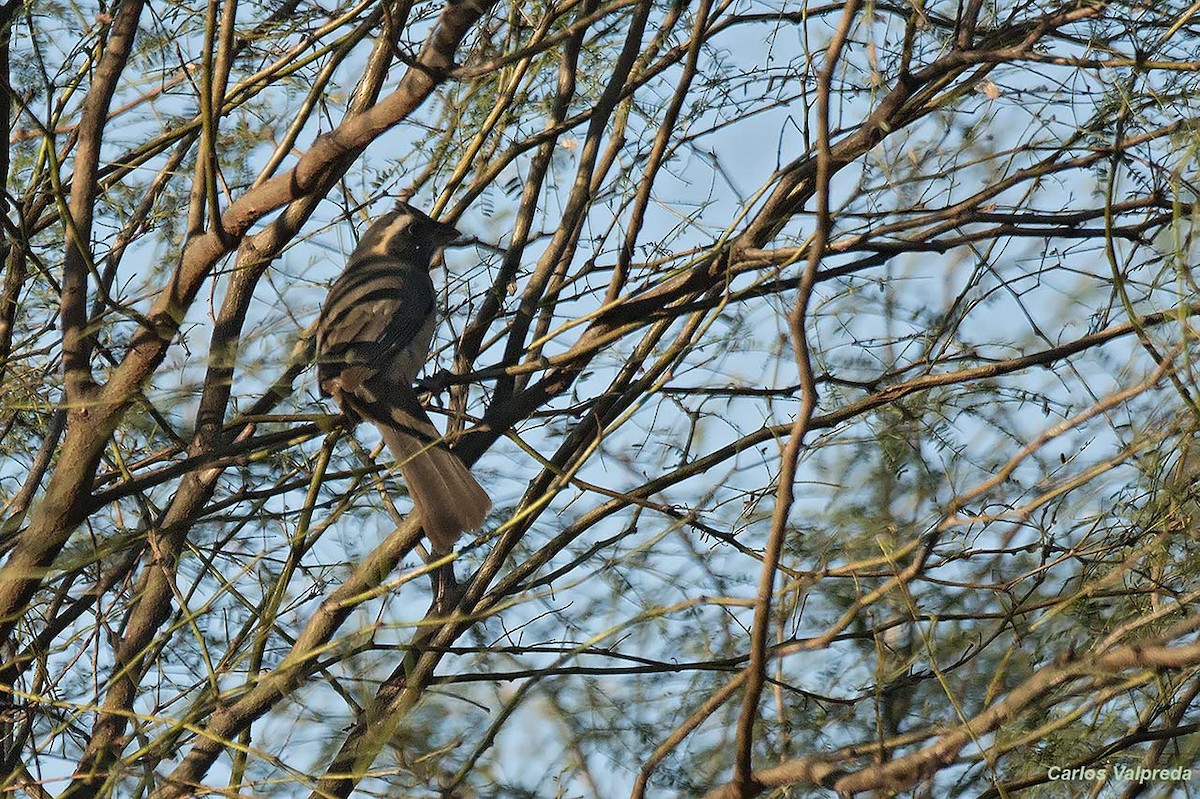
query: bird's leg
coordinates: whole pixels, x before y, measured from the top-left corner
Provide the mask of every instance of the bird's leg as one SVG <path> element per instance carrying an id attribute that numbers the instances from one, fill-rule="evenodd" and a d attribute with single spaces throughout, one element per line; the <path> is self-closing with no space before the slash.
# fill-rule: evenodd
<path id="1" fill-rule="evenodd" d="M 449 560 L 435 568 L 431 575 L 433 598 L 431 609 L 435 614 L 442 616 L 449 616 L 454 612 L 464 593 L 464 588 L 458 584 L 455 576 L 453 560 Z"/>
<path id="2" fill-rule="evenodd" d="M 416 387 L 423 392 L 427 392 L 431 394 L 438 394 L 451 384 L 451 383 L 457 375 L 444 368 L 439 370 L 434 374 L 427 377 L 418 378 L 415 382 Z"/>

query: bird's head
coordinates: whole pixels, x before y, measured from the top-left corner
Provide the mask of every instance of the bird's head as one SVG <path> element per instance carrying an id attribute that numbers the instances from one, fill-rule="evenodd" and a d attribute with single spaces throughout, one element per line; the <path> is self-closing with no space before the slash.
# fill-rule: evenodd
<path id="1" fill-rule="evenodd" d="M 395 208 L 372 223 L 362 237 L 354 252 L 356 256 L 370 255 L 402 258 L 406 256 L 420 255 L 431 260 L 438 249 L 445 246 L 460 236 L 459 232 L 451 225 L 434 220 L 424 213 L 401 200 Z"/>

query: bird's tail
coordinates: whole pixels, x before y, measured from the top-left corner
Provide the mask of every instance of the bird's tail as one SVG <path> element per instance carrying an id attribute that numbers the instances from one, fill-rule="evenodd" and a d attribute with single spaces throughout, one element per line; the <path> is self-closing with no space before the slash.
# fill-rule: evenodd
<path id="1" fill-rule="evenodd" d="M 395 457 L 426 534 L 437 552 L 448 552 L 463 532 L 477 530 L 481 525 L 493 503 L 465 465 L 454 453 L 439 444 L 429 444 L 393 427 L 379 425 L 384 441 Z M 436 437 L 437 429 L 430 427 Z"/>
<path id="2" fill-rule="evenodd" d="M 482 524 L 493 503 L 460 458 L 444 446 L 441 435 L 427 418 L 420 418 L 396 406 L 382 407 L 380 403 L 357 396 L 342 402 L 360 416 L 375 424 L 397 463 L 425 532 L 435 551 L 441 553 L 449 552 L 463 532 L 477 530 Z"/>

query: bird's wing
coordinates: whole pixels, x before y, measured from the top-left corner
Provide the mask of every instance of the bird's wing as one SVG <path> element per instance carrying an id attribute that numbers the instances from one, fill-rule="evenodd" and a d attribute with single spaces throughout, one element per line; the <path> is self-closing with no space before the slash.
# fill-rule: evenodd
<path id="1" fill-rule="evenodd" d="M 416 269 L 390 258 L 375 257 L 351 262 L 331 288 L 320 315 L 317 339 L 318 377 L 322 385 L 352 368 L 357 376 L 355 383 L 367 380 L 380 371 L 394 367 L 398 360 L 410 354 L 404 351 L 422 337 L 419 348 L 426 349 L 434 315 L 434 295 L 432 282 L 426 269 Z M 423 360 L 426 353 L 422 352 L 417 356 Z M 414 373 L 420 364 L 410 367 Z"/>

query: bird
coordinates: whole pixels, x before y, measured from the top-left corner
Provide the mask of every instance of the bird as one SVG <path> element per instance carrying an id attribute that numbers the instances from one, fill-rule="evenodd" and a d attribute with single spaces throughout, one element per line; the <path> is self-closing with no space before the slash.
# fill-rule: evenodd
<path id="1" fill-rule="evenodd" d="M 462 533 L 479 529 L 493 503 L 464 462 L 452 452 L 422 406 L 412 385 L 428 356 L 438 320 L 433 282 L 430 274 L 436 254 L 461 235 L 452 225 L 434 220 L 402 199 L 395 208 L 369 225 L 325 299 L 318 318 L 315 338 L 318 382 L 322 394 L 333 398 L 346 416 L 354 422 L 365 420 L 376 426 L 397 464 L 423 529 L 436 555 L 449 553 Z"/>

